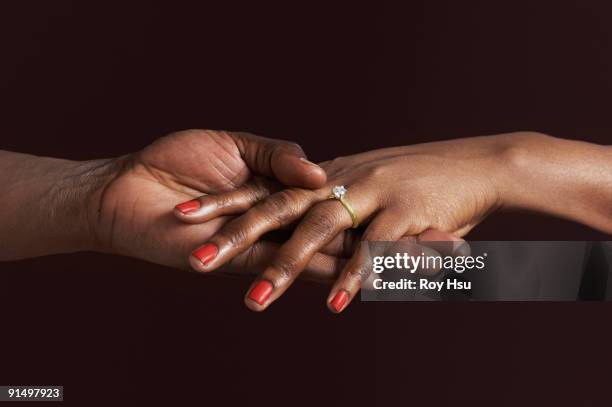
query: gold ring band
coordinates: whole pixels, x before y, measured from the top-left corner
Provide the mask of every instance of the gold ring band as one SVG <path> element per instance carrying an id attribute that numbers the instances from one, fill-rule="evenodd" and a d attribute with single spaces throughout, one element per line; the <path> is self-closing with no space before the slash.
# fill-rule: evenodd
<path id="1" fill-rule="evenodd" d="M 348 212 L 351 218 L 352 222 L 352 228 L 357 228 L 359 225 L 359 220 L 352 207 L 344 198 L 344 194 L 346 193 L 346 189 L 342 186 L 337 186 L 332 189 L 332 194 L 327 199 L 335 199 L 339 201 L 342 205 Z"/>

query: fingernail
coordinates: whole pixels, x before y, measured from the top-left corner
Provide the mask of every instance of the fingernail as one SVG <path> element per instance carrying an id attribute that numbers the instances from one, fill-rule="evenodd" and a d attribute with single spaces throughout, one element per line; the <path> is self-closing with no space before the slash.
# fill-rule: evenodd
<path id="1" fill-rule="evenodd" d="M 305 163 L 309 165 L 318 167 L 318 165 L 314 163 L 303 157 L 300 157 L 300 160 Z"/>
<path id="2" fill-rule="evenodd" d="M 187 214 L 196 210 L 200 207 L 200 203 L 199 201 L 194 199 L 177 205 L 174 207 L 184 214 Z"/>
<path id="3" fill-rule="evenodd" d="M 336 312 L 340 312 L 346 303 L 348 299 L 348 295 L 346 291 L 345 290 L 341 290 L 336 293 L 336 294 L 330 303 L 330 304 Z"/>
<path id="4" fill-rule="evenodd" d="M 218 249 L 216 245 L 208 243 L 204 245 L 192 252 L 192 256 L 196 257 L 199 260 L 205 265 L 214 259 L 218 253 Z"/>
<path id="5" fill-rule="evenodd" d="M 273 288 L 272 284 L 268 281 L 264 280 L 260 280 L 251 290 L 248 296 L 248 298 L 254 301 L 260 305 L 263 305 L 270 296 L 272 292 Z"/>

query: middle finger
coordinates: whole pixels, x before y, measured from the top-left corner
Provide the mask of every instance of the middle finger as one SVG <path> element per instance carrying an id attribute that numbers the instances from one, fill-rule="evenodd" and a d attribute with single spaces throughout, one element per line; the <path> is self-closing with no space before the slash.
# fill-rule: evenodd
<path id="1" fill-rule="evenodd" d="M 273 261 L 251 288 L 245 298 L 246 305 L 253 310 L 260 311 L 264 309 L 280 296 L 294 281 L 313 257 L 317 253 L 337 235 L 343 231 L 351 227 L 353 223 L 348 211 L 337 200 L 328 200 L 315 205 L 305 216 L 293 233 L 290 239 L 280 247 Z M 366 220 L 378 207 L 377 200 L 370 195 L 363 193 L 363 189 L 355 188 L 354 190 L 361 192 L 361 199 L 351 200 L 351 204 L 359 219 Z"/>

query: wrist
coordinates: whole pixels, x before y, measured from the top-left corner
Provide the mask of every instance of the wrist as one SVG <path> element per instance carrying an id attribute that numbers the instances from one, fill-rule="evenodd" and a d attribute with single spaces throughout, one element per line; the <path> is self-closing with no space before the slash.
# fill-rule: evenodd
<path id="1" fill-rule="evenodd" d="M 534 173 L 537 169 L 538 164 L 542 162 L 542 157 L 539 157 L 538 145 L 551 137 L 538 132 L 517 132 L 495 136 L 497 147 L 491 161 L 491 167 L 495 169 L 497 195 L 501 209 L 534 209 L 535 203 L 531 200 L 536 189 Z"/>
<path id="2" fill-rule="evenodd" d="M 60 177 L 53 185 L 45 198 L 43 206 L 49 209 L 47 215 L 50 225 L 49 230 L 56 230 L 56 239 L 63 245 L 63 251 L 73 251 L 98 250 L 100 245 L 97 232 L 99 203 L 106 187 L 117 174 L 119 169 L 118 160 L 114 159 L 101 159 L 77 162 L 69 162 L 65 165 Z"/>
<path id="3" fill-rule="evenodd" d="M 502 207 L 533 211 L 569 219 L 605 231 L 612 231 L 612 220 L 609 209 L 612 204 L 612 157 L 610 147 L 592 144 L 579 141 L 561 139 L 538 133 L 526 133 L 508 134 L 499 160 L 502 174 L 501 181 L 503 185 L 501 195 Z"/>
<path id="4" fill-rule="evenodd" d="M 0 188 L 4 197 L 0 202 L 0 238 L 3 242 L 0 252 L 0 261 L 14 260 L 45 255 L 95 249 L 96 244 L 95 237 L 92 227 L 90 206 L 97 193 L 108 181 L 113 173 L 112 160 L 102 160 L 79 162 L 4 151 L 0 151 Z"/>

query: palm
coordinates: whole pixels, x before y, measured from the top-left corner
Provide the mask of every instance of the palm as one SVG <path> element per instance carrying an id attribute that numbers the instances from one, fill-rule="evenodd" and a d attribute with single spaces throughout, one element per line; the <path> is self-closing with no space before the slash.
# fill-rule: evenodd
<path id="1" fill-rule="evenodd" d="M 187 131 L 165 137 L 136 154 L 128 157 L 125 168 L 116 179 L 112 181 L 103 196 L 100 216 L 107 219 L 101 223 L 109 225 L 101 234 L 100 239 L 112 251 L 175 267 L 188 268 L 188 253 L 195 247 L 208 239 L 227 221 L 227 217 L 222 217 L 197 225 L 181 224 L 172 214 L 172 209 L 176 204 L 203 194 L 220 193 L 237 187 L 249 178 L 251 174 L 232 138 L 223 133 L 199 131 Z"/>

